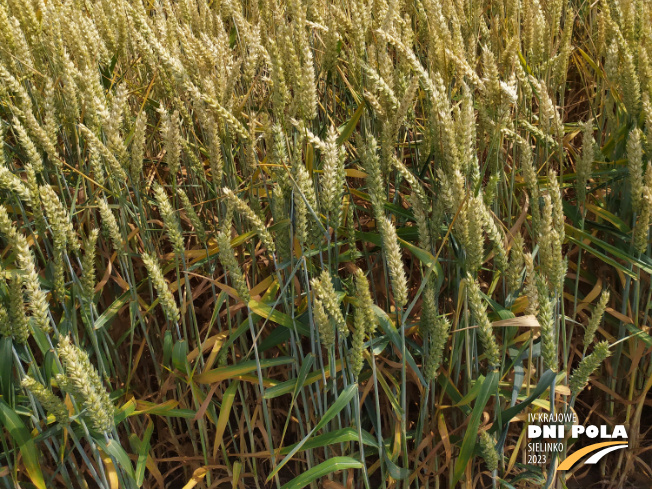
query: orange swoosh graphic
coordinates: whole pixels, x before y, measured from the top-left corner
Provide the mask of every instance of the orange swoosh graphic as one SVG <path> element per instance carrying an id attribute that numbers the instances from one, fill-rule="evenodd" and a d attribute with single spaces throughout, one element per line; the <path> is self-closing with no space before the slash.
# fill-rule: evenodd
<path id="1" fill-rule="evenodd" d="M 618 445 L 626 445 L 628 442 L 618 441 L 611 442 L 603 442 L 590 445 L 579 450 L 568 457 L 558 466 L 557 471 L 564 471 L 569 469 L 580 459 L 586 455 L 601 448 L 609 446 Z"/>

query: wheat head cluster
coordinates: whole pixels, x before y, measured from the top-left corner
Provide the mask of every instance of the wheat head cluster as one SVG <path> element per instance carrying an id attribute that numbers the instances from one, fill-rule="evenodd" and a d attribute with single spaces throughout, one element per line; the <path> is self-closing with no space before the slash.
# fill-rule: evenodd
<path id="1" fill-rule="evenodd" d="M 365 488 L 567 488 L 599 482 L 602 487 L 649 487 L 652 371 L 650 226 L 652 213 L 652 2 L 637 0 L 0 0 L 0 488 Z M 626 426 L 629 447 L 590 465 L 557 472 L 559 461 L 586 441 L 561 439 L 562 450 L 532 461 L 525 430 L 531 413 L 574 414 L 584 423 Z"/>

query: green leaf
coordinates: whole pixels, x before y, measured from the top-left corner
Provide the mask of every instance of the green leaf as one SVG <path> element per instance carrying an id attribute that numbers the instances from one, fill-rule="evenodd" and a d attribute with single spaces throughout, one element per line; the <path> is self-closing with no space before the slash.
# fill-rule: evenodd
<path id="1" fill-rule="evenodd" d="M 150 418 L 142 440 L 139 443 L 137 450 L 138 459 L 136 464 L 135 477 L 136 483 L 138 487 L 142 487 L 144 480 L 147 457 L 150 447 L 150 441 L 154 426 L 154 425 Z"/>
<path id="2" fill-rule="evenodd" d="M 95 322 L 93 326 L 94 330 L 98 330 L 105 326 L 109 324 L 117 314 L 122 307 L 128 302 L 131 296 L 131 292 L 129 290 L 124 293 L 117 299 L 106 309 L 104 311 Z"/>
<path id="3" fill-rule="evenodd" d="M 587 239 L 597 246 L 610 253 L 617 258 L 624 260 L 640 268 L 649 274 L 652 274 L 652 268 L 649 264 L 644 262 L 636 257 L 606 242 L 601 240 L 589 233 L 582 231 L 567 224 L 566 229 L 567 234 L 571 234 L 579 236 L 580 240 L 568 236 L 568 238 L 591 253 L 595 254 L 596 250 L 580 242 L 582 240 Z M 614 262 L 624 271 L 636 278 L 631 271 L 628 270 L 619 263 L 612 260 Z"/>
<path id="4" fill-rule="evenodd" d="M 188 361 L 187 363 L 188 347 L 186 340 L 181 340 L 174 344 L 173 348 L 172 357 L 172 363 L 174 367 L 181 372 L 188 373 Z"/>
<path id="5" fill-rule="evenodd" d="M 502 425 L 504 426 L 515 416 L 525 409 L 547 389 L 551 386 L 556 376 L 556 375 L 552 370 L 548 369 L 542 374 L 536 387 L 524 401 L 514 406 L 507 409 L 501 413 Z"/>
<path id="6" fill-rule="evenodd" d="M 34 441 L 29 431 L 18 415 L 14 412 L 6 402 L 0 399 L 0 421 L 8 431 L 10 436 L 18 446 L 25 468 L 30 479 L 35 486 L 39 489 L 46 489 L 39 461 L 40 457 Z"/>
<path id="7" fill-rule="evenodd" d="M 311 437 L 313 433 L 317 432 L 327 424 L 331 420 L 348 404 L 355 394 L 358 388 L 358 384 L 356 383 L 348 386 L 341 394 L 338 398 L 329 408 L 324 414 L 318 423 L 300 442 L 295 445 L 281 462 L 270 474 L 267 479 L 267 483 L 274 477 L 283 466 L 289 462 L 292 458 L 304 445 Z"/>
<path id="8" fill-rule="evenodd" d="M 179 404 L 178 401 L 172 400 L 165 401 L 161 403 L 156 403 L 140 400 L 138 403 L 139 410 L 129 410 L 129 416 L 145 414 L 162 416 L 167 417 L 192 418 L 196 415 L 196 411 L 189 409 L 174 409 Z"/>
<path id="9" fill-rule="evenodd" d="M 397 347 L 400 352 L 401 349 L 401 338 L 397 329 L 393 324 L 384 310 L 373 304 L 373 309 L 379 321 L 381 327 L 392 342 Z M 421 382 L 422 386 L 426 387 L 426 382 L 410 351 L 406 349 L 406 359 L 407 363 Z"/>
<path id="10" fill-rule="evenodd" d="M 625 324 L 625 327 L 633 334 L 628 338 L 632 338 L 636 337 L 644 342 L 649 346 L 647 347 L 652 346 L 652 338 L 649 334 L 642 330 L 638 329 L 635 325 L 631 324 Z"/>
<path id="11" fill-rule="evenodd" d="M 409 469 L 400 467 L 395 464 L 388 456 L 385 449 L 383 452 L 383 457 L 388 470 L 389 474 L 393 479 L 398 480 L 405 480 L 409 475 Z"/>
<path id="12" fill-rule="evenodd" d="M 629 234 L 631 231 L 630 227 L 625 223 L 618 217 L 606 210 L 602 208 L 595 205 L 589 204 L 585 204 L 588 211 L 592 212 L 598 216 L 614 225 L 618 230 L 624 234 Z"/>
<path id="13" fill-rule="evenodd" d="M 261 341 L 258 347 L 259 353 L 263 352 L 282 344 L 290 339 L 291 331 L 285 327 L 277 326 L 268 336 Z"/>
<path id="14" fill-rule="evenodd" d="M 407 249 L 416 257 L 427 267 L 432 267 L 436 278 L 441 276 L 442 269 L 438 262 L 432 254 L 414 245 L 403 239 L 398 238 L 399 243 L 405 248 Z"/>
<path id="15" fill-rule="evenodd" d="M 258 367 L 256 360 L 249 360 L 233 365 L 222 367 L 205 372 L 194 377 L 194 381 L 201 384 L 209 384 L 240 376 L 256 370 Z M 260 369 L 292 363 L 294 359 L 290 357 L 279 357 L 277 358 L 260 360 Z"/>
<path id="16" fill-rule="evenodd" d="M 119 424 L 125 419 L 133 414 L 136 410 L 136 404 L 134 399 L 132 398 L 124 404 L 117 409 L 114 418 L 114 424 Z"/>
<path id="17" fill-rule="evenodd" d="M 173 339 L 171 331 L 168 329 L 165 333 L 164 337 L 163 350 L 163 360 L 162 362 L 163 366 L 170 367 L 170 360 L 172 356 L 173 344 Z"/>
<path id="18" fill-rule="evenodd" d="M 482 413 L 491 395 L 496 392 L 499 378 L 499 372 L 493 371 L 488 374 L 483 383 L 466 429 L 459 455 L 454 468 L 453 476 L 451 480 L 451 488 L 455 487 L 461 478 L 472 455 L 476 444 L 478 433 L 478 429 Z"/>
<path id="19" fill-rule="evenodd" d="M 467 405 L 471 403 L 475 399 L 476 399 L 481 390 L 485 377 L 481 375 L 475 380 L 473 386 L 465 396 L 458 402 L 453 405 L 453 407 L 459 407 Z"/>
<path id="20" fill-rule="evenodd" d="M 324 427 L 332 419 L 348 404 L 354 396 L 358 388 L 358 384 L 356 383 L 348 386 L 324 414 L 321 419 L 312 431 L 317 431 Z"/>
<path id="21" fill-rule="evenodd" d="M 572 243 L 575 244 L 600 259 L 604 262 L 620 270 L 624 273 L 635 279 L 637 275 L 617 261 L 583 242 L 572 237 L 567 235 L 567 240 Z"/>
<path id="22" fill-rule="evenodd" d="M 9 337 L 2 337 L 0 340 L 0 382 L 1 392 L 4 399 L 9 399 L 12 391 L 12 373 L 14 356 L 12 354 L 12 339 Z"/>
<path id="23" fill-rule="evenodd" d="M 217 456 L 217 449 L 222 443 L 224 432 L 228 423 L 229 418 L 239 383 L 239 381 L 235 379 L 225 391 L 223 395 L 221 408 L 216 426 L 216 429 L 213 455 Z"/>
<path id="24" fill-rule="evenodd" d="M 314 481 L 333 472 L 342 470 L 362 468 L 362 463 L 351 457 L 334 457 L 310 469 L 282 486 L 281 489 L 300 489 L 305 487 Z"/>
<path id="25" fill-rule="evenodd" d="M 293 319 L 289 316 L 261 302 L 251 299 L 248 305 L 251 311 L 260 316 L 273 322 L 292 330 L 296 330 L 305 336 L 310 336 L 310 331 L 305 325 Z"/>
<path id="26" fill-rule="evenodd" d="M 128 456 L 124 449 L 121 446 L 118 441 L 112 439 L 107 442 L 99 437 L 93 439 L 103 451 L 109 455 L 118 463 L 131 479 L 135 479 L 135 473 Z"/>
<path id="27" fill-rule="evenodd" d="M 336 444 L 347 442 L 359 442 L 359 437 L 357 432 L 354 428 L 348 427 L 316 436 L 303 444 L 301 450 L 306 450 Z M 377 441 L 371 434 L 364 430 L 362 430 L 362 440 L 363 444 L 368 446 L 377 447 L 378 445 Z M 293 451 L 297 444 L 293 444 L 280 450 L 280 455 L 285 455 Z"/>
<path id="28" fill-rule="evenodd" d="M 288 393 L 293 392 L 297 383 L 297 379 L 295 378 L 280 383 L 265 390 L 264 399 L 272 399 Z M 307 375 L 307 376 L 303 384 L 305 386 L 312 384 L 321 380 L 323 373 L 322 371 L 316 371 Z M 329 377 L 328 371 L 326 371 L 326 377 Z"/>
<path id="29" fill-rule="evenodd" d="M 337 144 L 340 145 L 347 141 L 350 136 L 353 132 L 356 126 L 364 111 L 365 105 L 362 101 L 359 105 L 350 120 L 342 127 L 339 130 L 340 133 L 337 139 Z"/>
<path id="30" fill-rule="evenodd" d="M 293 394 L 292 403 L 289 410 L 287 411 L 291 412 L 294 404 L 299 393 L 303 387 L 308 374 L 313 364 L 315 359 L 315 355 L 311 353 L 307 355 L 305 360 L 300 370 L 298 375 L 297 380 Z"/>

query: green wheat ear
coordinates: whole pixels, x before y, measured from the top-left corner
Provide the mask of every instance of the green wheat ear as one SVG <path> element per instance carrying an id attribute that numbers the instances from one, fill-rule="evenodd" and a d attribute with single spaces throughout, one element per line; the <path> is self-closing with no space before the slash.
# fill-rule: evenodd
<path id="1" fill-rule="evenodd" d="M 595 346 L 594 352 L 582 359 L 577 368 L 573 370 L 569 380 L 569 388 L 572 394 L 575 395 L 582 391 L 587 384 L 590 376 L 602 363 L 610 354 L 608 341 L 602 341 Z"/>
<path id="2" fill-rule="evenodd" d="M 499 461 L 499 456 L 496 450 L 495 445 L 495 441 L 491 435 L 486 431 L 481 431 L 479 438 L 480 452 L 482 456 L 489 471 L 492 472 L 497 469 Z"/>
<path id="3" fill-rule="evenodd" d="M 69 414 L 68 409 L 60 398 L 42 384 L 30 376 L 26 376 L 22 381 L 21 384 L 24 388 L 31 392 L 43 407 L 47 413 L 52 414 L 57 422 L 64 424 L 68 423 L 69 419 Z"/>
<path id="4" fill-rule="evenodd" d="M 610 293 L 608 290 L 604 290 L 601 295 L 599 301 L 594 310 L 588 325 L 587 325 L 584 337 L 583 343 L 585 351 L 592 342 L 599 325 L 601 322 L 608 303 L 610 298 Z"/>

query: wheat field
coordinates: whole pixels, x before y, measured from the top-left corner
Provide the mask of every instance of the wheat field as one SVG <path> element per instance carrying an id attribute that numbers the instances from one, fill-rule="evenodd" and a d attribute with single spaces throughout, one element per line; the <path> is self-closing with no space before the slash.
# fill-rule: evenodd
<path id="1" fill-rule="evenodd" d="M 0 488 L 326 489 L 651 487 L 652 483 L 652 373 L 650 224 L 652 215 L 652 2 L 637 0 L 0 0 Z M 538 414 L 575 415 L 581 424 L 626 427 L 629 446 L 595 463 L 557 471 L 561 460 L 591 441 L 567 436 L 560 440 L 561 451 L 532 461 L 526 428 Z"/>

